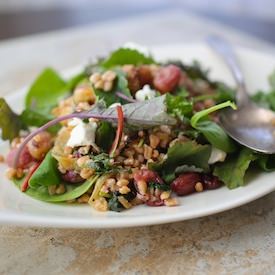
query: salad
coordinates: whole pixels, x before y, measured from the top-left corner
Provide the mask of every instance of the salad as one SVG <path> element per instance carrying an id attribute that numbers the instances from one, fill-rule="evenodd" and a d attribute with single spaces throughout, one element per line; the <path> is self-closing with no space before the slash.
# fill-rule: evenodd
<path id="1" fill-rule="evenodd" d="M 131 46 L 122 47 L 86 67 L 78 74 L 66 80 L 51 68 L 46 68 L 32 84 L 25 97 L 25 109 L 20 114 L 13 111 L 4 99 L 0 98 L 0 127 L 3 140 L 10 140 L 10 150 L 5 160 L 9 167 L 7 175 L 21 191 L 36 199 L 48 202 L 87 203 L 99 211 L 121 211 L 143 203 L 149 206 L 174 206 L 178 204 L 177 197 L 212 190 L 224 185 L 231 189 L 245 185 L 244 177 L 251 167 L 269 172 L 275 168 L 275 155 L 266 155 L 255 152 L 238 144 L 227 135 L 219 124 L 219 110 L 226 108 L 236 108 L 234 89 L 221 82 L 208 79 L 208 71 L 203 69 L 197 61 L 188 65 L 178 60 L 156 61 L 145 49 Z M 275 110 L 275 73 L 270 78 L 271 89 L 270 93 L 257 92 L 252 99 L 265 107 Z"/>

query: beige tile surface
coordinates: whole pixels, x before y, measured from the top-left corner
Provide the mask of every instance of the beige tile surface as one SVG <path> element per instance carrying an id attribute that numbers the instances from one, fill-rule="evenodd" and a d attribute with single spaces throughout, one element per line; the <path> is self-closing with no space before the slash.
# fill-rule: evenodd
<path id="1" fill-rule="evenodd" d="M 0 274 L 191 274 L 275 274 L 275 192 L 267 196 L 245 206 L 213 216 L 172 224 L 128 229 L 94 230 L 23 228 L 0 226 Z M 42 68 L 49 65 L 59 69 L 65 69 L 83 62 L 97 54 L 102 54 L 128 40 L 148 45 L 201 40 L 208 33 L 225 33 L 234 43 L 274 52 L 272 47 L 257 40 L 229 29 L 187 14 L 172 11 L 166 13 L 150 15 L 119 22 L 108 23 L 94 27 L 87 27 L 14 40 L 0 44 L 0 94 L 5 95 L 17 88 L 29 83 Z"/>

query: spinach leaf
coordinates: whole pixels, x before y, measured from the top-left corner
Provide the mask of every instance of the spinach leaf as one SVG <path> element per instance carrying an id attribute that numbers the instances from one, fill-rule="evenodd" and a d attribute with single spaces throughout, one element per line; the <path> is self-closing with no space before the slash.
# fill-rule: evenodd
<path id="1" fill-rule="evenodd" d="M 101 66 L 105 68 L 109 68 L 121 65 L 130 64 L 136 65 L 147 64 L 151 64 L 155 63 L 155 62 L 151 56 L 146 56 L 142 53 L 134 49 L 124 48 L 119 48 L 119 49 L 111 53 L 110 56 L 101 63 Z"/>
<path id="2" fill-rule="evenodd" d="M 200 168 L 205 171 L 209 170 L 208 162 L 211 152 L 211 146 L 207 145 L 200 145 L 193 141 L 188 141 L 190 142 L 180 143 L 176 144 L 168 149 L 167 156 L 162 161 L 154 163 L 150 163 L 149 168 L 162 174 L 163 178 L 164 176 L 167 182 L 172 181 L 175 177 L 175 173 L 178 168 L 184 165 L 193 166 Z"/>
<path id="3" fill-rule="evenodd" d="M 97 180 L 99 176 L 95 176 L 80 184 L 66 184 L 66 188 L 67 190 L 64 194 L 58 195 L 49 195 L 47 186 L 41 186 L 35 189 L 33 188 L 28 188 L 26 192 L 25 193 L 30 196 L 39 200 L 40 200 L 48 202 L 62 202 L 69 201 L 75 199 L 79 197 L 89 190 L 91 187 Z M 21 185 L 24 180 L 24 178 L 19 180 L 14 180 L 14 182 L 19 189 L 20 189 Z"/>
<path id="4" fill-rule="evenodd" d="M 51 151 L 49 151 L 44 159 L 38 168 L 31 177 L 29 181 L 29 185 L 30 187 L 35 189 L 39 187 L 40 186 L 44 186 L 57 185 L 61 183 L 61 178 L 60 180 L 59 172 L 57 166 L 57 161 L 52 155 Z"/>
<path id="5" fill-rule="evenodd" d="M 229 155 L 223 163 L 220 163 L 216 164 L 213 173 L 216 176 L 222 181 L 224 182 L 226 186 L 230 189 L 233 189 L 244 185 L 244 177 L 247 170 L 248 169 L 251 162 L 256 159 L 256 158 L 255 154 L 251 150 L 247 148 L 243 148 L 240 152 L 241 153 L 237 154 Z"/>
<path id="6" fill-rule="evenodd" d="M 187 117 L 190 117 L 192 114 L 193 109 L 193 105 L 191 101 L 189 101 L 181 96 L 175 96 L 168 94 L 167 93 L 166 98 L 167 112 L 172 115 L 182 120 Z"/>
<path id="7" fill-rule="evenodd" d="M 97 145 L 105 151 L 107 152 L 111 148 L 113 141 L 115 137 L 115 130 L 112 126 L 111 123 L 104 121 L 102 121 L 98 127 L 96 133 L 96 138 L 95 140 Z"/>
<path id="8" fill-rule="evenodd" d="M 0 128 L 2 132 L 2 139 L 5 140 L 10 140 L 10 141 L 14 138 L 18 136 L 19 132 L 23 127 L 24 129 L 24 125 L 20 118 L 17 114 L 13 112 L 5 100 L 6 99 L 0 98 Z"/>
<path id="9" fill-rule="evenodd" d="M 35 110 L 30 109 L 26 109 L 21 113 L 20 118 L 21 120 L 25 125 L 39 127 L 45 124 L 49 121 L 55 118 L 50 114 L 42 114 Z M 54 126 L 50 127 L 47 131 L 54 133 L 58 133 L 57 132 L 60 128 L 59 124 Z"/>
<path id="10" fill-rule="evenodd" d="M 74 76 L 66 82 L 51 68 L 47 68 L 42 72 L 34 82 L 28 92 L 25 99 L 25 109 L 21 115 L 22 120 L 29 126 L 36 126 L 38 127 L 53 119 L 54 117 L 51 113 L 52 108 L 56 106 L 60 100 L 66 97 L 74 89 L 77 84 L 85 78 L 84 72 L 82 72 Z M 58 128 L 51 128 L 53 132 Z"/>
<path id="11" fill-rule="evenodd" d="M 204 136 L 209 142 L 211 144 L 217 148 L 224 151 L 228 153 L 232 152 L 236 149 L 234 143 L 219 125 L 214 122 L 209 120 L 205 120 L 209 114 L 223 108 L 230 107 L 234 109 L 237 108 L 235 104 L 229 101 L 225 101 L 227 102 L 221 103 L 219 104 L 203 110 L 193 115 L 191 119 L 191 126 L 203 134 Z"/>
<path id="12" fill-rule="evenodd" d="M 54 70 L 50 68 L 46 68 L 38 77 L 32 85 L 26 96 L 25 101 L 25 106 L 26 108 L 43 110 L 49 112 L 50 109 L 57 104 L 58 100 L 62 99 L 66 95 L 67 95 L 69 90 L 65 89 L 66 83 Z"/>

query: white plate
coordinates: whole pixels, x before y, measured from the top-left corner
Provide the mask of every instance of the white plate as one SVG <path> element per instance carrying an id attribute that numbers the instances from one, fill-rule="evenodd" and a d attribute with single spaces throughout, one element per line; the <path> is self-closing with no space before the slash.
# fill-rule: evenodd
<path id="1" fill-rule="evenodd" d="M 175 207 L 153 207 L 139 206 L 121 213 L 112 212 L 102 213 L 94 211 L 87 205 L 71 205 L 51 204 L 35 200 L 19 191 L 14 185 L 5 178 L 6 165 L 0 164 L 0 171 L 1 180 L 0 189 L 0 224 L 8 224 L 30 226 L 42 226 L 90 228 L 97 228 L 126 227 L 166 223 L 184 220 L 209 215 L 230 209 L 252 201 L 275 190 L 275 173 L 263 173 L 254 175 L 254 177 L 249 179 L 246 186 L 230 191 L 225 187 L 216 190 L 195 194 L 185 197 L 179 198 L 180 205 Z M 153 52 L 156 58 L 162 59 L 171 58 L 181 59 L 187 62 L 191 62 L 194 58 L 202 62 L 203 66 L 212 68 L 211 77 L 222 80 L 232 85 L 232 79 L 229 72 L 222 62 L 203 44 L 188 45 L 172 45 L 153 48 Z M 254 91 L 260 88 L 264 89 L 268 87 L 267 82 L 267 76 L 275 67 L 275 60 L 273 56 L 246 49 L 237 49 L 249 89 Z M 15 110 L 21 110 L 24 96 L 26 88 L 7 97 L 8 101 Z M 4 153 L 8 151 L 7 143 L 0 143 L 0 152 Z"/>

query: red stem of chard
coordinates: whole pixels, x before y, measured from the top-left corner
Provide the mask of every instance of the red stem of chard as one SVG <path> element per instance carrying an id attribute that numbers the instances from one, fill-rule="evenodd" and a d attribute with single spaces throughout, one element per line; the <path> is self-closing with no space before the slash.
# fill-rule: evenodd
<path id="1" fill-rule="evenodd" d="M 110 157 L 114 157 L 115 152 L 118 146 L 122 136 L 124 124 L 124 117 L 123 110 L 121 106 L 118 106 L 116 107 L 118 119 L 117 127 L 116 136 L 109 153 Z"/>
<path id="2" fill-rule="evenodd" d="M 21 155 L 23 149 L 32 138 L 38 134 L 55 125 L 62 121 L 69 119 L 76 118 L 84 119 L 87 118 L 108 119 L 117 120 L 117 117 L 106 116 L 98 115 L 91 114 L 87 112 L 81 112 L 79 113 L 75 113 L 62 116 L 52 120 L 45 124 L 28 135 L 20 145 L 15 155 L 14 159 L 13 168 L 17 168 L 20 155 Z"/>
<path id="3" fill-rule="evenodd" d="M 21 186 L 21 191 L 24 192 L 28 189 L 29 185 L 29 181 L 34 172 L 36 171 L 39 166 L 40 166 L 41 162 L 37 162 L 39 163 L 35 163 L 30 169 L 28 173 Z"/>

